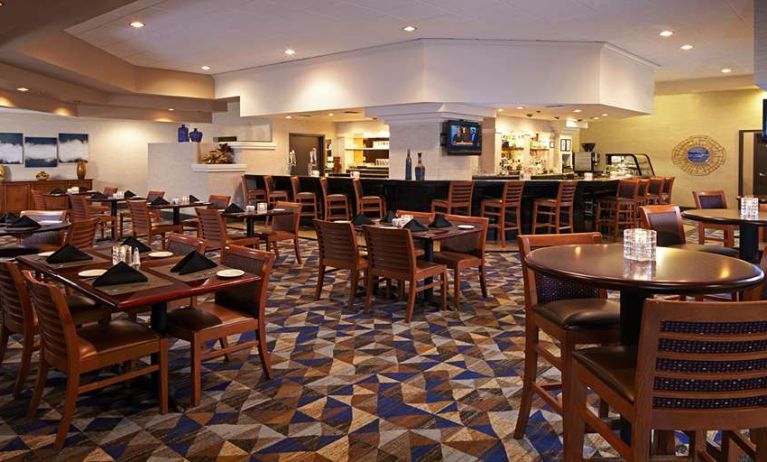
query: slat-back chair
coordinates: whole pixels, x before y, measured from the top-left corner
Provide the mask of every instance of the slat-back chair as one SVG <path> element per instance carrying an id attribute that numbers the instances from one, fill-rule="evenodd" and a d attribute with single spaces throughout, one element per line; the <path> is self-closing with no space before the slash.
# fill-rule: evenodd
<path id="1" fill-rule="evenodd" d="M 456 214 L 471 215 L 473 189 L 474 181 L 450 181 L 448 195 L 447 199 L 433 199 L 431 203 L 431 212 L 442 212 L 448 214 Z"/>
<path id="2" fill-rule="evenodd" d="M 522 208 L 522 200 L 525 183 L 524 181 L 509 180 L 511 181 L 505 181 L 501 198 L 485 199 L 481 200 L 481 211 L 480 216 L 492 219 L 489 223 L 489 229 L 497 229 L 496 240 L 500 239 L 502 248 L 506 248 L 506 235 L 508 231 L 515 231 L 515 237 L 521 234 L 522 216 L 521 212 Z"/>
<path id="3" fill-rule="evenodd" d="M 319 253 L 319 271 L 315 295 L 315 299 L 320 299 L 322 292 L 326 272 L 342 269 L 350 271 L 350 281 L 349 308 L 353 307 L 359 283 L 359 275 L 363 272 L 363 282 L 368 265 L 367 259 L 360 254 L 358 241 L 354 226 L 350 223 L 338 223 L 314 219 L 314 224 L 317 234 Z M 327 266 L 335 269 L 326 270 Z"/>
<path id="4" fill-rule="evenodd" d="M 577 185 L 577 181 L 564 180 L 559 183 L 556 199 L 535 199 L 533 206 L 533 224 L 532 231 L 536 234 L 539 228 L 543 228 L 548 232 L 552 232 L 558 234 L 563 231 L 573 232 L 574 201 Z M 539 222 L 539 216 L 546 218 L 544 222 Z"/>

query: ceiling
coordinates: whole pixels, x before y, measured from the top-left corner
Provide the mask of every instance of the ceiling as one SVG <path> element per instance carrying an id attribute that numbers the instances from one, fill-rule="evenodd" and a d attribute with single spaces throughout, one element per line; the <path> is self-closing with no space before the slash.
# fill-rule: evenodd
<path id="1" fill-rule="evenodd" d="M 203 73 L 201 66 L 210 66 L 212 74 L 363 48 L 418 38 L 438 38 L 589 41 L 609 42 L 659 65 L 657 80 L 662 81 L 720 76 L 722 67 L 732 68 L 732 75 L 753 74 L 753 0 L 327 0 L 140 0 L 68 28 L 67 32 L 134 65 Z M 127 25 L 135 19 L 147 25 L 138 31 Z M 657 34 L 666 28 L 675 32 L 671 38 L 662 38 Z M 411 24 L 419 27 L 414 33 L 405 32 L 400 28 Z M 297 50 L 292 58 L 283 53 L 288 47 Z M 695 47 L 689 51 L 680 51 L 680 46 L 689 43 Z"/>

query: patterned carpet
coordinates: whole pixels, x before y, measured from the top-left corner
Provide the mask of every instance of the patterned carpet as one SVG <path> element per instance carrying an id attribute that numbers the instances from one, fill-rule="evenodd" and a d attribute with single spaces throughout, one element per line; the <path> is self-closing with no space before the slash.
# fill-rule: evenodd
<path id="1" fill-rule="evenodd" d="M 50 375 L 40 409 L 34 419 L 24 418 L 31 390 L 15 401 L 9 393 L 18 367 L 21 346 L 13 339 L 0 370 L 0 460 L 37 460 L 344 461 L 555 461 L 561 458 L 561 419 L 536 400 L 526 439 L 516 441 L 511 436 L 517 413 L 521 383 L 524 330 L 523 299 L 519 261 L 516 252 L 489 252 L 489 298 L 482 299 L 477 280 L 470 276 L 464 284 L 461 310 L 440 312 L 436 305 L 417 306 L 414 321 L 404 324 L 404 303 L 379 298 L 370 313 L 363 313 L 361 300 L 354 309 L 347 309 L 347 272 L 328 274 L 322 300 L 313 300 L 317 261 L 316 242 L 302 239 L 304 263 L 298 266 L 291 253 L 280 257 L 272 277 L 267 322 L 275 379 L 266 382 L 255 350 L 232 361 L 214 360 L 204 364 L 202 405 L 182 413 L 158 414 L 152 396 L 139 385 L 120 385 L 81 396 L 65 449 L 58 454 L 51 448 L 65 388 L 62 375 Z M 187 342 L 172 343 L 170 379 L 173 397 L 185 405 L 190 395 Z M 541 374 L 554 380 L 557 372 L 543 368 Z"/>

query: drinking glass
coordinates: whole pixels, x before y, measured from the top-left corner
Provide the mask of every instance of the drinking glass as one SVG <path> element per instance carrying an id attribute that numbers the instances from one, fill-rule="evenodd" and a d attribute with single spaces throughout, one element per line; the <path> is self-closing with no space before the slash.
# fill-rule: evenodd
<path id="1" fill-rule="evenodd" d="M 257 204 L 257 212 L 260 214 L 266 213 L 268 207 L 266 202 L 260 202 L 258 203 Z"/>

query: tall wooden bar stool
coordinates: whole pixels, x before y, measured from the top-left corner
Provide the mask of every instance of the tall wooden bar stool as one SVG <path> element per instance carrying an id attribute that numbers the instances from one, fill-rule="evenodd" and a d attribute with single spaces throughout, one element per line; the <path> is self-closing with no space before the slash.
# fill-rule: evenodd
<path id="1" fill-rule="evenodd" d="M 532 230 L 535 234 L 539 228 L 558 234 L 563 231 L 573 232 L 574 199 L 577 185 L 577 181 L 567 180 L 562 180 L 559 185 L 557 195 L 555 199 L 537 199 L 534 201 L 533 214 L 533 226 Z M 546 221 L 539 221 L 539 216 L 544 217 Z"/>
<path id="2" fill-rule="evenodd" d="M 523 385 L 520 408 L 513 436 L 518 439 L 524 437 L 531 409 L 533 395 L 537 394 L 558 413 L 563 414 L 563 401 L 555 396 L 552 390 L 567 390 L 572 377 L 571 356 L 579 345 L 592 344 L 611 344 L 619 341 L 620 308 L 618 302 L 606 298 L 606 291 L 549 277 L 535 272 L 526 266 L 526 257 L 533 250 L 547 246 L 581 244 L 596 244 L 601 242 L 600 233 L 576 233 L 567 235 L 521 235 L 518 240 L 523 274 L 525 301 L 525 355 Z M 561 371 L 562 382 L 558 384 L 541 384 L 536 381 L 537 377 L 539 357 Z M 559 343 L 559 354 L 550 351 L 547 345 L 540 342 L 541 331 Z"/>
<path id="3" fill-rule="evenodd" d="M 315 219 L 319 217 L 319 205 L 315 192 L 302 192 L 300 189 L 300 179 L 296 176 L 291 176 L 291 184 L 294 201 L 300 205 L 300 217 L 309 217 Z"/>
<path id="4" fill-rule="evenodd" d="M 675 181 L 675 177 L 663 177 L 663 185 L 661 193 L 661 199 L 660 204 L 671 204 L 672 193 L 674 181 Z"/>
<path id="5" fill-rule="evenodd" d="M 264 174 L 263 179 L 265 187 L 266 197 L 268 203 L 273 204 L 279 201 L 289 201 L 289 195 L 287 191 L 281 190 L 275 190 L 273 176 L 265 175 Z"/>
<path id="6" fill-rule="evenodd" d="M 505 181 L 501 198 L 485 199 L 481 200 L 481 216 L 490 219 L 488 229 L 496 229 L 501 242 L 501 245 L 504 249 L 506 245 L 506 233 L 509 231 L 515 231 L 517 237 L 521 232 L 521 220 L 522 199 L 524 188 L 524 181 Z"/>
<path id="7" fill-rule="evenodd" d="M 362 184 L 359 179 L 352 179 L 356 202 L 356 213 L 359 214 L 363 213 L 367 215 L 372 212 L 377 215 L 378 218 L 384 218 L 386 211 L 385 199 L 379 196 L 368 196 L 364 195 Z"/>
<path id="8" fill-rule="evenodd" d="M 247 176 L 243 175 L 241 179 L 242 188 L 243 194 L 243 199 L 246 205 L 257 205 L 258 202 L 266 202 L 266 190 L 255 187 L 252 187 Z"/>
<path id="9" fill-rule="evenodd" d="M 620 230 L 635 227 L 637 222 L 637 206 L 640 183 L 638 179 L 623 179 L 619 181 L 616 195 L 611 197 L 605 197 L 599 200 L 597 208 L 597 218 L 596 223 L 598 231 L 606 230 L 606 234 L 612 235 L 615 240 L 619 239 Z"/>
<path id="10" fill-rule="evenodd" d="M 342 194 L 329 194 L 328 181 L 326 177 L 321 177 L 320 182 L 323 198 L 323 206 L 324 218 L 326 221 L 341 220 L 351 220 L 351 215 L 349 201 L 346 195 Z"/>
<path id="11" fill-rule="evenodd" d="M 564 424 L 565 461 L 582 461 L 584 431 L 587 425 L 602 436 L 627 462 L 643 462 L 657 459 L 670 460 L 668 456 L 651 453 L 653 432 L 684 431 L 692 435 L 688 460 L 715 461 L 706 451 L 705 433 L 709 430 L 732 432 L 749 429 L 755 443 L 755 461 L 767 460 L 767 413 L 764 409 L 764 398 L 767 394 L 767 348 L 763 345 L 767 335 L 767 302 L 684 302 L 648 299 L 644 305 L 638 346 L 607 346 L 584 349 L 573 354 L 573 384 L 566 398 Z M 590 410 L 587 404 L 587 389 L 592 391 L 623 416 L 631 425 L 630 443 L 621 439 L 612 428 Z M 734 454 L 723 454 L 722 460 L 737 460 Z"/>
<path id="12" fill-rule="evenodd" d="M 647 205 L 654 205 L 661 204 L 664 181 L 664 177 L 650 177 L 649 180 L 648 188 L 646 196 L 647 196 Z"/>
<path id="13" fill-rule="evenodd" d="M 650 180 L 646 178 L 640 178 L 638 187 L 637 198 L 635 202 L 635 226 L 640 228 L 641 219 L 639 211 L 639 207 L 645 206 L 649 204 L 648 193 Z"/>
<path id="14" fill-rule="evenodd" d="M 697 222 L 697 227 L 699 244 L 705 244 L 707 240 L 721 242 L 727 247 L 734 247 L 735 230 L 735 226 L 710 223 Z M 724 190 L 712 190 L 710 191 L 693 191 L 692 193 L 695 203 L 696 208 L 701 209 L 727 209 L 727 202 Z M 706 236 L 706 230 L 718 231 L 722 231 L 722 237 L 714 236 Z"/>
<path id="15" fill-rule="evenodd" d="M 324 284 L 324 277 L 327 272 L 334 271 L 341 269 L 350 271 L 350 290 L 348 307 L 353 309 L 361 273 L 363 277 L 361 281 L 365 281 L 368 264 L 367 258 L 360 254 L 358 241 L 354 226 L 350 223 L 337 223 L 315 219 L 314 223 L 317 233 L 319 252 L 319 271 L 315 295 L 315 300 L 320 300 Z M 334 268 L 327 271 L 327 267 Z"/>
<path id="16" fill-rule="evenodd" d="M 431 211 L 451 214 L 471 215 L 473 189 L 474 181 L 450 181 L 449 186 L 448 199 L 433 199 L 431 203 Z"/>

